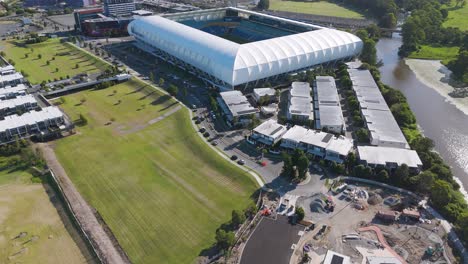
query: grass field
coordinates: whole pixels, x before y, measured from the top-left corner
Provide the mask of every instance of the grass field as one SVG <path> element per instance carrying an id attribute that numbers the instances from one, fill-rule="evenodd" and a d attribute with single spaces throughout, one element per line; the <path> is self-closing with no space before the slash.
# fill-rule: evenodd
<path id="1" fill-rule="evenodd" d="M 449 12 L 448 16 L 447 21 L 445 21 L 443 25 L 446 27 L 454 27 L 459 28 L 462 30 L 468 30 L 468 4 L 463 7 L 455 7 L 455 1 L 452 1 L 451 7 L 448 7 Z"/>
<path id="2" fill-rule="evenodd" d="M 422 59 L 424 59 L 441 60 L 443 64 L 447 64 L 451 60 L 455 59 L 458 53 L 459 47 L 434 47 L 426 45 L 422 45 L 420 50 L 418 52 L 414 52 L 410 54 L 409 58 Z"/>
<path id="3" fill-rule="evenodd" d="M 354 11 L 349 9 L 327 1 L 312 2 L 290 1 L 274 0 L 270 0 L 270 6 L 269 10 L 286 11 L 299 13 L 320 15 L 327 16 L 331 16 L 349 18 L 355 18 L 360 19 L 364 18 L 364 16 Z"/>
<path id="4" fill-rule="evenodd" d="M 88 125 L 78 128 L 77 134 L 57 141 L 55 149 L 59 159 L 74 183 L 90 204 L 97 209 L 111 229 L 129 256 L 133 263 L 191 263 L 200 253 L 214 242 L 215 230 L 223 223 L 229 221 L 232 209 L 244 209 L 248 204 L 256 188 L 254 181 L 244 172 L 220 157 L 199 138 L 190 121 L 188 111 L 177 104 L 169 97 L 156 92 L 150 96 L 145 96 L 140 92 L 134 91 L 143 85 L 135 80 L 102 90 L 87 91 L 67 96 L 63 107 L 73 120 L 81 113 L 87 117 Z M 149 126 L 149 121 L 170 112 L 174 113 Z M 82 106 L 80 102 L 83 97 L 86 101 Z M 115 122 L 108 123 L 114 117 Z"/>
<path id="5" fill-rule="evenodd" d="M 63 208 L 51 190 L 46 191 L 47 185 L 31 182 L 32 175 L 24 171 L 9 172 L 3 169 L 0 173 L 0 263 L 51 263 L 55 264 L 64 263 L 94 263 L 82 240 L 68 218 L 61 218 L 58 211 L 59 209 L 64 216 Z M 0 162 L 3 168 L 5 159 L 1 158 Z M 15 239 L 23 231 L 24 235 Z"/>
<path id="6" fill-rule="evenodd" d="M 59 39 L 51 39 L 42 43 L 28 45 L 24 47 L 16 45 L 14 41 L 2 42 L 0 45 L 5 45 L 5 51 L 7 59 L 12 59 L 15 63 L 15 67 L 18 72 L 22 70 L 28 75 L 27 78 L 32 84 L 37 84 L 43 81 L 52 80 L 55 78 L 59 79 L 60 77 L 73 76 L 77 74 L 86 72 L 93 73 L 106 69 L 108 66 L 106 63 L 87 53 L 78 49 L 69 43 L 60 43 Z M 47 60 L 50 60 L 50 65 L 45 64 Z M 38 59 L 38 54 L 42 54 L 42 58 Z M 61 56 L 56 53 L 65 54 Z M 26 59 L 25 54 L 29 54 Z M 56 60 L 51 60 L 54 56 Z M 33 52 L 30 51 L 33 47 Z M 75 67 L 78 63 L 78 68 Z"/>

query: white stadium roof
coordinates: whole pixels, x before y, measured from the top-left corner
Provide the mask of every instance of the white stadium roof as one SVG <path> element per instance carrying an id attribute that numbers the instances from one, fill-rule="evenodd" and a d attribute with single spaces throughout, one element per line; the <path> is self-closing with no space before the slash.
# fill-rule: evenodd
<path id="1" fill-rule="evenodd" d="M 333 29 L 315 27 L 316 30 L 244 44 L 239 44 L 185 25 L 161 16 L 148 16 L 138 18 L 129 24 L 128 29 L 130 34 L 146 44 L 163 51 L 191 65 L 232 86 L 238 85 L 281 74 L 295 71 L 330 61 L 351 57 L 359 53 L 362 48 L 362 41 L 354 35 L 346 32 Z M 283 19 L 292 23 L 298 23 L 290 20 Z M 262 14 L 251 12 L 258 15 L 263 16 Z"/>

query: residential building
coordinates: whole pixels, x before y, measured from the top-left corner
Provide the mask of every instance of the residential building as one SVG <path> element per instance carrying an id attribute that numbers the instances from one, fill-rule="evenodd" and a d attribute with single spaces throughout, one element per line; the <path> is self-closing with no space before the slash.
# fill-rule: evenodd
<path id="1" fill-rule="evenodd" d="M 33 95 L 29 95 L 19 96 L 15 98 L 7 100 L 1 100 L 0 103 L 0 117 L 2 117 L 16 113 L 19 111 L 23 112 L 32 110 L 36 109 L 38 105 L 36 100 Z"/>
<path id="2" fill-rule="evenodd" d="M 264 103 L 269 104 L 267 103 L 277 102 L 276 92 L 275 89 L 269 88 L 254 88 L 252 93 L 253 97 L 258 104 L 262 98 L 266 98 L 264 100 Z"/>
<path id="3" fill-rule="evenodd" d="M 331 134 L 320 131 L 309 129 L 296 125 L 288 130 L 282 137 L 281 147 L 289 149 L 300 149 L 317 157 L 319 157 L 329 161 L 333 161 L 339 163 L 343 163 L 348 153 L 352 150 L 353 144 L 352 140 L 342 136 L 337 137 Z"/>
<path id="4" fill-rule="evenodd" d="M 289 92 L 289 104 L 287 114 L 287 119 L 293 121 L 308 122 L 314 120 L 313 106 L 311 94 L 311 88 L 308 82 L 293 82 L 291 88 Z"/>
<path id="5" fill-rule="evenodd" d="M 232 125 L 242 124 L 244 125 L 250 122 L 252 115 L 258 115 L 259 111 L 258 109 L 253 107 L 245 96 L 239 91 L 235 90 L 231 91 L 221 92 L 219 97 L 217 99 L 218 103 L 226 118 L 228 122 Z"/>
<path id="6" fill-rule="evenodd" d="M 20 73 L 19 73 L 14 70 L 6 70 L 8 71 L 4 71 L 0 72 L 0 88 L 2 88 L 8 86 L 14 86 L 21 83 L 25 82 L 24 76 Z"/>
<path id="7" fill-rule="evenodd" d="M 370 145 L 389 147 L 410 149 L 407 141 L 380 91 L 371 74 L 368 70 L 348 69 L 349 74 L 353 85 L 352 87 L 358 100 L 363 120 L 369 131 L 370 141 Z"/>
<path id="8" fill-rule="evenodd" d="M 280 141 L 282 136 L 287 132 L 287 128 L 284 126 L 280 124 L 278 124 L 276 120 L 270 119 L 261 124 L 255 128 L 254 128 L 252 136 L 250 138 L 260 143 L 271 146 L 275 144 Z"/>
<path id="9" fill-rule="evenodd" d="M 314 98 L 315 116 L 316 128 L 339 134 L 343 132 L 345 125 L 344 119 L 341 107 L 340 100 L 336 86 L 335 79 L 330 76 L 317 76 L 314 87 Z"/>
<path id="10" fill-rule="evenodd" d="M 3 100 L 13 98 L 17 96 L 26 95 L 26 91 L 27 89 L 26 85 L 22 84 L 18 84 L 18 85 L 11 87 L 13 86 L 8 86 L 1 88 L 0 89 L 0 100 Z"/>
<path id="11" fill-rule="evenodd" d="M 130 16 L 136 9 L 134 0 L 104 0 L 103 5 L 104 3 L 104 14 L 107 16 L 112 16 L 116 17 L 121 16 Z"/>
<path id="12" fill-rule="evenodd" d="M 416 172 L 420 171 L 422 167 L 422 163 L 416 151 L 407 149 L 387 147 L 365 146 L 358 146 L 357 151 L 359 159 L 363 164 L 369 166 L 373 168 L 380 167 L 390 170 L 396 169 L 403 164 L 405 164 L 412 170 Z"/>
<path id="13" fill-rule="evenodd" d="M 51 106 L 43 108 L 39 111 L 31 111 L 19 116 L 15 114 L 5 117 L 4 120 L 0 120 L 0 143 L 7 143 L 19 138 L 29 137 L 35 135 L 47 135 L 51 129 L 60 129 L 64 124 L 64 114 L 56 107 Z"/>

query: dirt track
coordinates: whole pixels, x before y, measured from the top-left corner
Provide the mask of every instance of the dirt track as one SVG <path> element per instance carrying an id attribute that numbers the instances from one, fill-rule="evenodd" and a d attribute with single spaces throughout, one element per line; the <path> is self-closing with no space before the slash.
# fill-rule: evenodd
<path id="1" fill-rule="evenodd" d="M 49 167 L 54 173 L 63 191 L 65 196 L 69 203 L 73 212 L 82 228 L 90 240 L 99 258 L 103 263 L 122 264 L 130 263 L 128 258 L 113 237 L 107 233 L 96 217 L 93 209 L 84 199 L 77 190 L 61 165 L 58 161 L 56 156 L 51 146 L 47 144 L 41 143 L 38 146 L 42 153 Z"/>

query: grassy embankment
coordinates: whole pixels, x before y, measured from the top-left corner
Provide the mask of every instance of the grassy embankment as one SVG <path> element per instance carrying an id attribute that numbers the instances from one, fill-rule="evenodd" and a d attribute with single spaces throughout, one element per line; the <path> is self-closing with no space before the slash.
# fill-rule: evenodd
<path id="1" fill-rule="evenodd" d="M 326 1 L 311 2 L 291 1 L 274 0 L 270 0 L 270 6 L 269 10 L 284 11 L 300 13 L 309 14 L 340 17 L 347 18 L 352 18 L 363 19 L 364 16 L 352 10 L 334 3 Z"/>
<path id="2" fill-rule="evenodd" d="M 5 45 L 6 59 L 12 59 L 15 63 L 15 67 L 17 71 L 24 71 L 27 75 L 27 79 L 33 84 L 37 84 L 43 81 L 53 80 L 60 77 L 73 76 L 80 73 L 95 73 L 106 69 L 110 65 L 88 53 L 82 51 L 68 43 L 60 43 L 60 39 L 50 39 L 45 42 L 23 46 L 18 45 L 14 40 L 3 42 L 0 45 Z M 47 60 L 51 62 L 47 66 Z M 41 59 L 37 58 L 40 53 Z"/>
<path id="3" fill-rule="evenodd" d="M 244 209 L 248 204 L 256 188 L 255 182 L 244 172 L 219 156 L 201 140 L 192 126 L 187 110 L 182 108 L 156 123 L 149 124 L 149 121 L 176 110 L 179 106 L 169 97 L 137 81 L 131 81 L 103 90 L 87 91 L 65 97 L 66 101 L 63 107 L 72 119 L 77 119 L 80 113 L 87 117 L 88 125 L 79 128 L 76 135 L 59 140 L 56 144 L 56 152 L 60 161 L 79 190 L 91 205 L 95 207 L 103 217 L 131 259 L 135 263 L 192 263 L 202 250 L 212 245 L 216 228 L 229 220 L 233 209 Z M 147 91 L 153 91 L 152 95 L 146 96 L 140 90 L 144 87 Z M 86 98 L 84 104 L 80 103 L 81 98 Z"/>
<path id="4" fill-rule="evenodd" d="M 83 241 L 66 215 L 60 201 L 49 187 L 40 183 L 34 183 L 32 175 L 25 171 L 20 170 L 10 171 L 5 168 L 8 158 L 0 157 L 0 208 L 0 263 L 93 263 L 92 258 Z M 24 232 L 23 236 L 15 238 Z M 62 219 L 60 215 L 66 216 Z"/>
<path id="5" fill-rule="evenodd" d="M 434 47 L 426 45 L 422 45 L 420 50 L 416 52 L 411 53 L 409 57 L 409 58 L 418 59 L 420 59 L 441 60 L 444 65 L 447 65 L 451 60 L 455 59 L 458 53 L 459 47 Z"/>
<path id="6" fill-rule="evenodd" d="M 443 26 L 446 27 L 453 27 L 458 28 L 461 30 L 468 30 L 468 4 L 463 7 L 455 7 L 456 2 L 452 0 L 451 6 L 447 8 L 449 11 L 447 21 L 444 22 Z"/>

